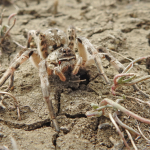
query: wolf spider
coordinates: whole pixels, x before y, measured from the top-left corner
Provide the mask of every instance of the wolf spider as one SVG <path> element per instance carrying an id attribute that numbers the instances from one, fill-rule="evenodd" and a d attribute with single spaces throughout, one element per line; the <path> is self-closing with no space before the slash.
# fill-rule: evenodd
<path id="1" fill-rule="evenodd" d="M 35 67 L 39 69 L 39 74 L 41 82 L 41 86 L 43 95 L 43 99 L 45 100 L 49 110 L 49 114 L 50 118 L 51 119 L 56 130 L 57 131 L 59 132 L 59 127 L 56 118 L 55 113 L 53 109 L 52 102 L 50 98 L 50 94 L 48 76 L 49 75 L 55 74 L 55 75 L 59 76 L 60 80 L 65 81 L 66 79 L 64 73 L 68 71 L 69 68 L 73 69 L 72 70 L 72 75 L 76 75 L 81 67 L 85 67 L 94 63 L 95 63 L 97 67 L 99 72 L 105 80 L 107 84 L 109 81 L 107 77 L 103 71 L 101 63 L 101 56 L 94 47 L 89 41 L 89 40 L 84 37 L 76 37 L 76 29 L 72 26 L 68 28 L 67 35 L 62 31 L 56 28 L 49 29 L 43 33 L 41 33 L 38 31 L 34 30 L 30 30 L 28 33 L 27 48 L 25 48 L 16 55 L 16 56 L 9 67 L 0 80 L 0 85 L 1 87 L 10 76 L 9 90 L 13 84 L 13 78 L 10 77 L 14 75 L 14 71 L 24 62 L 28 59 L 30 58 L 30 59 Z M 75 53 L 74 46 L 75 44 L 75 40 L 77 45 L 79 54 L 77 56 Z M 36 45 L 37 49 L 33 49 Z"/>

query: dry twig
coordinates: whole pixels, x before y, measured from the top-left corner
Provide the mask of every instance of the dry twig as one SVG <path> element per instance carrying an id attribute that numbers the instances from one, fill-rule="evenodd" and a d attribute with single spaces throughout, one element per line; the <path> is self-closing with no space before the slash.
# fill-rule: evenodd
<path id="1" fill-rule="evenodd" d="M 124 136 L 120 130 L 118 126 L 112 116 L 110 112 L 109 114 L 109 117 L 114 126 L 115 126 L 116 130 L 117 131 L 124 142 L 125 146 L 129 149 L 127 150 L 130 150 L 130 148 L 125 139 Z"/>
<path id="2" fill-rule="evenodd" d="M 139 123 L 137 121 L 137 127 L 140 133 L 145 140 L 149 143 L 150 143 L 150 140 L 145 137 L 141 130 L 139 126 Z"/>
<path id="3" fill-rule="evenodd" d="M 116 93 L 117 96 L 122 96 L 122 97 L 131 99 L 135 100 L 144 104 L 148 104 L 146 105 L 150 106 L 150 101 L 144 101 L 138 98 L 137 98 L 130 96 L 123 95 L 117 92 Z"/>
<path id="4" fill-rule="evenodd" d="M 133 80 L 136 76 L 136 74 L 134 73 L 128 73 L 136 62 L 149 58 L 150 56 L 145 56 L 147 57 L 141 57 L 133 61 L 124 69 L 122 73 L 115 76 L 114 79 L 114 83 L 111 89 L 113 95 L 115 95 L 115 89 L 119 86 L 125 85 L 126 86 L 135 85 L 137 83 L 141 82 L 145 80 L 150 79 L 150 75 L 144 76 L 140 78 L 138 78 L 134 80 Z M 128 76 L 133 76 L 127 79 L 124 78 Z"/>
<path id="5" fill-rule="evenodd" d="M 131 142 L 135 150 L 138 150 L 135 144 L 129 131 L 126 129 L 126 131 Z"/>
<path id="6" fill-rule="evenodd" d="M 99 52 L 106 53 L 105 57 L 116 70 L 120 73 L 126 73 L 124 72 L 129 71 L 128 68 L 131 68 L 135 62 L 136 63 L 138 61 L 140 61 L 149 57 L 150 57 L 150 56 L 142 57 L 135 60 L 130 63 L 126 68 L 115 58 L 110 54 L 108 49 L 107 49 L 102 46 L 100 46 L 97 48 Z M 141 94 L 148 98 L 149 98 L 149 95 L 148 95 L 139 89 L 137 85 L 135 83 L 133 86 L 135 90 L 139 91 Z"/>
<path id="7" fill-rule="evenodd" d="M 10 15 L 8 19 L 8 27 L 10 25 L 10 21 L 12 17 L 16 16 L 16 13 L 14 13 Z"/>
<path id="8" fill-rule="evenodd" d="M 15 107 L 17 108 L 18 116 L 18 120 L 21 120 L 20 111 L 18 103 L 16 98 L 11 94 L 7 92 L 0 91 L 0 94 L 5 94 L 13 98 Z"/>
<path id="9" fill-rule="evenodd" d="M 14 27 L 16 20 L 16 18 L 15 18 L 12 26 L 8 29 L 3 37 L 0 42 L 0 46 L 2 44 L 5 38 L 13 27 Z"/>
<path id="10" fill-rule="evenodd" d="M 110 107 L 108 108 L 113 108 L 117 110 L 119 110 L 127 115 L 131 116 L 131 117 L 135 118 L 135 119 L 145 123 L 150 124 L 150 120 L 142 117 L 128 110 L 119 104 L 117 103 L 119 102 L 114 102 L 114 101 L 107 98 L 106 98 L 100 102 L 100 106 L 96 105 L 97 104 L 92 104 L 92 106 L 94 109 L 95 110 L 86 112 L 86 116 L 88 117 L 95 116 L 99 117 L 104 114 L 104 109 Z M 117 116 L 117 114 L 115 111 L 114 116 L 114 120 L 112 117 L 110 113 L 109 112 L 109 116 L 111 120 L 115 126 L 119 134 L 122 138 L 124 138 L 122 134 L 121 135 L 119 128 L 118 130 L 118 126 L 116 126 L 116 122 L 123 127 L 128 130 L 133 134 L 137 135 L 141 135 L 139 133 L 130 127 L 121 122 Z M 124 143 L 126 143 L 126 142 L 125 140 Z M 126 144 L 124 145 L 128 146 Z M 141 133 L 140 130 L 139 132 Z"/>
<path id="11" fill-rule="evenodd" d="M 132 133 L 134 135 L 138 135 L 139 137 L 140 133 L 139 133 L 132 128 L 123 123 L 117 116 L 117 112 L 116 111 L 113 115 L 115 121 L 121 126 L 126 129 L 130 131 L 130 133 Z"/>
<path id="12" fill-rule="evenodd" d="M 97 113 L 103 111 L 103 115 L 104 113 L 104 108 L 109 107 L 113 107 L 118 110 L 119 110 L 127 115 L 131 116 L 131 117 L 135 118 L 135 119 L 145 123 L 150 124 L 150 120 L 142 117 L 128 110 L 119 104 L 115 102 L 114 101 L 107 98 L 105 98 L 105 99 L 101 101 L 100 105 L 101 106 L 97 108 L 93 111 L 90 111 L 86 112 L 86 115 L 87 117 L 94 116 L 93 114 L 95 113 L 93 112 Z"/>

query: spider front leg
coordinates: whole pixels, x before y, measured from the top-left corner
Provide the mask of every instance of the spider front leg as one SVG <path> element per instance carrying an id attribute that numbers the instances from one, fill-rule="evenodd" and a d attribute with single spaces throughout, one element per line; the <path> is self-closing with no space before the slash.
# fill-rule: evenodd
<path id="1" fill-rule="evenodd" d="M 49 112 L 50 119 L 51 119 L 56 130 L 58 132 L 60 131 L 59 128 L 56 118 L 56 116 L 54 112 L 53 105 L 52 107 L 52 102 L 50 98 L 50 91 L 49 87 L 48 74 L 47 72 L 46 61 L 44 60 L 40 62 L 39 65 L 39 74 L 41 82 L 41 86 L 43 95 L 43 99 L 44 99 L 47 105 Z"/>
<path id="2" fill-rule="evenodd" d="M 30 49 L 23 49 L 22 51 L 18 53 L 12 62 L 12 63 L 4 74 L 0 80 L 0 86 L 2 86 L 6 81 L 10 76 L 10 80 L 9 87 L 5 90 L 8 91 L 13 85 L 13 83 L 14 71 L 24 62 L 34 53 L 34 50 Z"/>
<path id="3" fill-rule="evenodd" d="M 80 58 L 81 56 L 83 60 L 83 62 L 82 66 L 86 66 L 94 63 L 92 62 L 95 62 L 97 68 L 100 74 L 100 76 L 101 74 L 103 78 L 107 85 L 108 84 L 110 83 L 105 73 L 101 62 L 101 58 L 99 53 L 98 52 L 90 42 L 87 38 L 83 37 L 78 37 L 77 40 L 77 44 Z"/>
<path id="4" fill-rule="evenodd" d="M 0 86 L 2 86 L 9 77 L 14 74 L 14 72 L 20 65 L 21 64 L 28 59 L 28 55 L 26 50 L 24 55 L 21 56 L 23 57 L 17 58 L 16 56 L 16 61 L 14 58 L 13 62 L 9 67 L 0 80 Z M 29 52 L 30 54 L 30 51 Z"/>

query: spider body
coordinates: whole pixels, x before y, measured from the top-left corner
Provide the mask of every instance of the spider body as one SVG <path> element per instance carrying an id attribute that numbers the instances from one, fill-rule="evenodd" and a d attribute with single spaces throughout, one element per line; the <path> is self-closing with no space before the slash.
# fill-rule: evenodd
<path id="1" fill-rule="evenodd" d="M 76 32 L 75 28 L 71 26 L 68 30 L 68 36 L 62 31 L 56 28 L 49 29 L 42 33 L 38 31 L 34 30 L 30 30 L 28 34 L 27 48 L 25 48 L 16 55 L 16 56 L 9 67 L 0 80 L 0 86 L 2 86 L 9 77 L 10 79 L 10 83 L 8 89 L 7 87 L 7 91 L 10 89 L 13 84 L 13 80 L 14 72 L 17 68 L 29 58 L 36 68 L 38 68 L 41 82 L 41 86 L 43 95 L 43 99 L 44 99 L 48 107 L 50 119 L 51 119 L 56 130 L 57 131 L 59 132 L 59 127 L 56 118 L 54 110 L 53 111 L 52 101 L 50 98 L 50 91 L 49 87 L 48 75 L 52 75 L 53 74 L 59 76 L 60 80 L 62 81 L 66 81 L 65 72 L 66 74 L 68 70 L 71 70 L 73 75 L 76 75 L 81 67 L 85 67 L 94 63 L 95 63 L 97 67 L 99 72 L 107 83 L 109 83 L 109 81 L 106 75 L 104 74 L 101 63 L 101 56 L 88 39 L 81 37 L 76 38 Z M 79 55 L 75 54 L 74 46 L 75 44 L 76 39 L 77 39 L 77 43 L 79 54 Z M 31 42 L 35 42 L 35 47 L 34 46 Z M 38 49 L 30 49 L 32 48 L 36 48 Z"/>

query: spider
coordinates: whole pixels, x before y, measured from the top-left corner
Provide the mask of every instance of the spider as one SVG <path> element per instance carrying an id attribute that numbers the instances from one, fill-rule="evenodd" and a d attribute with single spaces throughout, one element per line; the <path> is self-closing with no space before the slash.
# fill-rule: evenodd
<path id="1" fill-rule="evenodd" d="M 51 119 L 55 128 L 55 130 L 59 132 L 59 127 L 57 122 L 55 113 L 53 109 L 52 102 L 50 98 L 50 94 L 48 76 L 49 75 L 55 74 L 55 75 L 59 76 L 60 80 L 65 81 L 66 81 L 66 78 L 64 74 L 70 67 L 73 75 L 76 75 L 81 67 L 85 67 L 94 63 L 95 63 L 97 67 L 99 72 L 105 80 L 107 84 L 109 81 L 107 77 L 103 71 L 101 63 L 101 59 L 102 55 L 98 53 L 98 52 L 86 37 L 77 37 L 76 34 L 76 29 L 72 26 L 70 26 L 67 31 L 68 33 L 67 35 L 62 31 L 56 28 L 52 28 L 47 30 L 43 33 L 40 32 L 35 30 L 30 30 L 28 33 L 27 47 L 20 51 L 13 60 L 11 64 L 4 74 L 0 80 L 0 85 L 1 87 L 10 76 L 9 90 L 11 88 L 13 84 L 13 80 L 12 76 L 14 76 L 14 71 L 23 63 L 28 59 L 30 58 L 31 61 L 35 67 L 39 69 L 39 74 L 41 82 L 41 86 L 43 95 L 43 99 L 45 100 L 48 107 L 50 119 Z M 78 49 L 79 55 L 75 54 L 75 52 L 74 48 L 75 42 L 76 42 Z"/>

